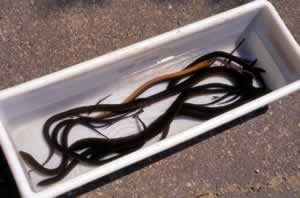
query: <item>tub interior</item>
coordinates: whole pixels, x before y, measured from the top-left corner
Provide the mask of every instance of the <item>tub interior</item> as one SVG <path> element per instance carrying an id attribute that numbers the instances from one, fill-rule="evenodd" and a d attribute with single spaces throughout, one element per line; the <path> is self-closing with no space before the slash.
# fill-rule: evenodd
<path id="1" fill-rule="evenodd" d="M 263 76 L 269 89 L 276 90 L 298 79 L 300 75 L 300 70 L 295 64 L 295 57 L 289 57 L 283 49 L 285 46 L 275 41 L 279 34 L 270 18 L 269 13 L 265 8 L 258 11 L 253 11 L 220 24 L 191 34 L 177 40 L 168 42 L 161 46 L 143 50 L 140 54 L 128 57 L 122 60 L 103 65 L 95 70 L 88 72 L 76 77 L 70 78 L 33 90 L 15 95 L 0 102 L 0 116 L 7 132 L 17 152 L 21 150 L 30 153 L 40 162 L 44 161 L 48 153 L 48 148 L 42 136 L 42 131 L 43 124 L 50 116 L 62 111 L 79 106 L 94 104 L 103 97 L 110 95 L 103 103 L 119 103 L 134 90 L 144 82 L 155 77 L 182 69 L 196 58 L 209 52 L 219 50 L 230 52 L 241 39 L 245 38 L 245 42 L 235 54 L 251 59 L 258 58 L 257 66 L 264 68 L 267 72 Z M 116 137 L 135 133 L 138 129 L 136 120 L 128 119 L 101 131 L 109 137 Z M 146 108 L 141 118 L 147 125 L 165 110 L 174 99 L 173 97 Z M 169 137 L 201 124 L 201 122 L 195 120 L 176 119 L 171 126 Z M 65 178 L 61 182 L 69 180 L 95 168 L 83 165 L 79 165 Z M 26 177 L 35 192 L 44 189 L 35 185 L 45 177 L 34 172 Z M 74 140 L 82 137 L 95 136 L 95 134 L 83 128 L 77 127 L 70 138 Z M 164 84 L 154 87 L 145 93 L 146 96 L 164 88 Z M 49 162 L 48 167 L 54 167 L 59 161 L 58 155 Z M 224 82 L 228 80 L 221 77 L 215 77 L 205 81 Z M 29 168 L 20 158 L 20 163 L 26 173 Z M 145 146 L 151 145 L 158 141 L 159 136 L 148 142 Z M 201 101 L 209 99 L 202 96 Z"/>

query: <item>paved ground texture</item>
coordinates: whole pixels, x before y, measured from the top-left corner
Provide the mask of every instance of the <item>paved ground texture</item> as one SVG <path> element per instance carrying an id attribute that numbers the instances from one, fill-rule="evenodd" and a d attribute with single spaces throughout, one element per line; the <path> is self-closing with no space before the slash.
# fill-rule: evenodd
<path id="1" fill-rule="evenodd" d="M 161 155 L 157 156 L 89 185 L 67 194 L 67 196 L 96 197 L 199 197 L 203 198 L 226 197 L 300 197 L 300 93 L 296 93 L 272 104 L 268 112 L 204 140 L 200 138 Z M 248 2 L 248 0 L 116 0 L 0 0 L 0 88 L 5 88 L 61 69 L 119 48 L 207 17 Z M 271 0 L 296 38 L 300 43 L 300 0 Z"/>

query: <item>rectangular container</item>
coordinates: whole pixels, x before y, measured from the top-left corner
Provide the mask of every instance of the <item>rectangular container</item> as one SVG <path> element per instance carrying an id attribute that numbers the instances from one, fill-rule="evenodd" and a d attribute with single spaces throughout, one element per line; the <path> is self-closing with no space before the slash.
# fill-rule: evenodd
<path id="1" fill-rule="evenodd" d="M 54 197 L 141 160 L 181 143 L 246 114 L 293 92 L 300 88 L 300 49 L 296 42 L 272 5 L 266 1 L 256 1 L 223 13 L 130 46 L 63 70 L 2 91 L 0 93 L 0 142 L 10 166 L 22 196 L 30 198 L 41 197 Z M 100 98 L 110 93 L 114 94 L 107 100 L 112 103 L 119 102 L 143 82 L 156 76 L 183 68 L 196 57 L 215 50 L 221 50 L 230 51 L 241 38 L 246 38 L 246 42 L 238 52 L 242 56 L 250 58 L 258 57 L 258 65 L 268 71 L 263 77 L 272 92 L 226 113 L 202 123 L 189 121 L 179 121 L 172 125 L 171 133 L 164 141 L 153 140 L 144 147 L 137 151 L 99 167 L 91 167 L 80 166 L 62 181 L 46 188 L 37 188 L 36 183 L 43 178 L 38 174 L 33 174 L 29 177 L 27 173 L 28 168 L 19 156 L 18 151 L 23 150 L 30 153 L 40 161 L 45 160 L 48 150 L 42 135 L 41 129 L 46 119 L 56 113 L 71 108 L 94 103 Z M 148 109 L 151 113 L 164 107 L 169 100 Z M 114 127 L 110 133 L 111 136 L 117 135 L 118 131 Z M 57 157 L 49 164 L 53 166 L 57 163 Z M 144 119 L 151 121 L 151 115 Z M 76 134 L 77 137 L 84 134 Z"/>

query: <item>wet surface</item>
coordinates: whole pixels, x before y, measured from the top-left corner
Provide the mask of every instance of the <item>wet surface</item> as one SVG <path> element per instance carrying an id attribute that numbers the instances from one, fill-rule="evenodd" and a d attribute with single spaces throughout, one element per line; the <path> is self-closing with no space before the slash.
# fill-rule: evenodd
<path id="1" fill-rule="evenodd" d="M 160 157 L 154 157 L 127 170 L 121 171 L 101 181 L 67 194 L 73 196 L 83 192 L 82 197 L 202 197 L 208 198 L 217 197 L 300 197 L 300 93 L 298 92 L 279 101 L 272 103 L 268 112 L 202 141 L 195 142 Z M 225 1 L 217 0 L 101 0 L 1 0 L 0 7 L 0 88 L 6 88 L 64 68 L 128 45 L 216 14 L 250 1 L 236 0 Z M 300 42 L 300 4 L 298 0 L 272 0 L 275 6 L 298 42 Z"/>

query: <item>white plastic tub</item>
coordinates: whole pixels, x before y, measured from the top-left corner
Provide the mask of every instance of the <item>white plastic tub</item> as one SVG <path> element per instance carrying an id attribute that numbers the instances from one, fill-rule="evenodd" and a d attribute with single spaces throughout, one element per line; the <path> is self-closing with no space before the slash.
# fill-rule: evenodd
<path id="1" fill-rule="evenodd" d="M 237 118 L 291 93 L 300 88 L 300 49 L 288 30 L 271 4 L 266 1 L 256 1 L 243 6 L 161 35 L 63 70 L 0 92 L 0 142 L 11 168 L 19 189 L 23 197 L 53 197 L 63 193 L 155 154 L 174 146 Z M 43 177 L 33 173 L 30 178 L 27 174 L 28 168 L 19 156 L 18 151 L 23 150 L 30 153 L 40 161 L 44 160 L 49 151 L 42 137 L 41 129 L 45 120 L 52 115 L 64 110 L 82 105 L 93 104 L 100 98 L 110 93 L 114 94 L 106 101 L 112 103 L 119 102 L 133 90 L 143 82 L 155 76 L 182 68 L 196 57 L 214 50 L 231 50 L 241 38 L 245 38 L 246 42 L 238 52 L 245 57 L 257 57 L 259 66 L 264 68 L 268 71 L 264 76 L 267 86 L 273 91 L 268 94 L 231 111 L 203 123 L 182 120 L 176 121 L 172 125 L 171 132 L 167 139 L 159 142 L 153 140 L 143 148 L 128 155 L 97 168 L 93 167 L 79 166 L 61 182 L 46 188 L 40 188 L 35 185 Z M 166 107 L 168 100 L 148 109 L 152 113 L 143 117 L 147 123 L 155 116 L 155 111 Z M 135 131 L 128 125 L 121 131 L 116 127 L 112 127 L 108 133 L 112 136 L 121 135 Z M 55 158 L 49 165 L 54 166 L 59 158 Z M 85 136 L 89 133 L 79 133 L 75 136 Z"/>

